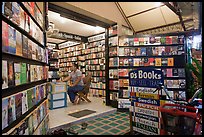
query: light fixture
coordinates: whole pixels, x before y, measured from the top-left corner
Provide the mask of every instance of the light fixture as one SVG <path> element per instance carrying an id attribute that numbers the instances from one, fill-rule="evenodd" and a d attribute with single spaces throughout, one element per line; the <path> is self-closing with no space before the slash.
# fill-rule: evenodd
<path id="1" fill-rule="evenodd" d="M 162 5 L 162 3 L 160 2 L 155 2 L 155 6 L 158 7 Z"/>

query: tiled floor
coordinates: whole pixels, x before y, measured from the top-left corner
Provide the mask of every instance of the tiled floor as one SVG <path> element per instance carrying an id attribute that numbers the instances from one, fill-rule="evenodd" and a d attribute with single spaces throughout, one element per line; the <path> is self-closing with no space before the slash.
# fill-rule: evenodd
<path id="1" fill-rule="evenodd" d="M 110 114 L 116 112 L 117 109 L 109 106 L 104 105 L 101 98 L 93 97 L 89 97 L 89 98 L 92 102 L 90 103 L 82 101 L 81 101 L 79 105 L 74 105 L 68 101 L 68 107 L 51 110 L 49 110 L 49 120 L 50 130 L 53 131 L 51 130 L 62 128 L 85 121 L 99 117 L 104 116 L 102 115 Z M 80 118 L 76 118 L 68 115 L 68 113 L 71 113 L 79 111 L 85 109 L 87 109 L 96 111 L 97 112 Z"/>
<path id="2" fill-rule="evenodd" d="M 129 118 L 129 113 L 127 112 L 115 112 L 111 114 L 108 114 L 99 118 L 93 119 L 94 120 L 89 120 L 86 122 L 88 125 L 86 129 L 84 130 L 80 128 L 82 127 L 81 124 L 83 122 L 76 124 L 75 124 L 71 126 L 77 133 L 78 131 L 78 135 L 123 135 L 130 131 Z M 69 128 L 69 127 L 65 128 L 63 129 L 66 130 Z M 67 133 L 70 135 L 73 135 L 69 133 Z"/>

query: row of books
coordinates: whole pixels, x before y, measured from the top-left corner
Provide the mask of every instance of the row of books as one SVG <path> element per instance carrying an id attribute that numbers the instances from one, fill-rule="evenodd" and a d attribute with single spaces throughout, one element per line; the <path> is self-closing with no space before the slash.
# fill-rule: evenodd
<path id="1" fill-rule="evenodd" d="M 34 22 L 31 18 L 20 6 L 17 2 L 3 2 L 2 5 L 2 14 L 6 16 L 8 18 L 14 23 L 18 25 L 19 27 L 23 29 L 27 32 L 38 41 L 43 45 L 44 43 L 43 37 L 43 33 L 40 29 Z M 37 22 L 39 23 L 42 21 Z M 37 14 L 40 15 L 40 14 L 41 13 Z"/>
<path id="2" fill-rule="evenodd" d="M 90 89 L 89 92 L 88 96 L 95 97 L 105 97 L 106 95 L 106 90 L 100 89 Z"/>
<path id="3" fill-rule="evenodd" d="M 93 66 L 86 65 L 86 70 L 101 70 L 101 71 L 105 70 L 105 65 L 91 65 Z"/>
<path id="4" fill-rule="evenodd" d="M 91 71 L 91 75 L 95 77 L 105 77 L 105 71 Z M 88 72 L 88 70 L 85 71 Z"/>
<path id="5" fill-rule="evenodd" d="M 98 47 L 88 48 L 84 50 L 84 54 L 86 54 L 98 52 L 105 51 L 105 44 L 104 46 Z"/>
<path id="6" fill-rule="evenodd" d="M 21 92 L 8 97 L 2 99 L 2 130 L 11 124 L 11 123 L 19 118 L 30 109 L 35 105 L 37 104 L 46 97 L 47 93 L 47 91 L 46 84 L 42 84 L 40 85 L 36 85 L 35 87 L 25 90 Z"/>
<path id="7" fill-rule="evenodd" d="M 164 78 L 171 77 L 177 77 L 184 78 L 185 76 L 185 68 L 165 68 L 159 69 L 159 68 L 156 70 L 162 70 Z M 115 78 L 124 77 L 128 77 L 129 73 L 132 69 L 109 69 L 109 78 Z"/>
<path id="8" fill-rule="evenodd" d="M 119 96 L 119 93 L 117 92 L 110 92 L 110 100 L 113 101 L 117 101 Z"/>
<path id="9" fill-rule="evenodd" d="M 185 88 L 186 87 L 186 83 L 185 79 L 169 80 L 164 79 L 166 80 L 164 80 L 164 84 L 165 86 L 166 84 L 167 88 Z"/>
<path id="10" fill-rule="evenodd" d="M 156 57 L 158 58 L 150 58 L 146 57 L 140 58 L 121 58 L 115 57 L 117 58 L 110 58 L 109 61 L 109 67 L 127 66 L 177 66 L 177 65 L 174 60 L 174 57 L 160 58 Z"/>
<path id="11" fill-rule="evenodd" d="M 129 98 L 130 97 L 130 93 L 128 89 L 119 89 L 118 94 L 118 98 Z"/>
<path id="12" fill-rule="evenodd" d="M 23 120 L 20 123 L 17 128 L 16 128 L 8 135 L 46 135 L 48 133 L 49 129 L 49 123 L 48 108 L 47 110 L 48 105 L 47 101 L 45 101 L 39 106 L 28 116 Z"/>
<path id="13" fill-rule="evenodd" d="M 92 80 L 92 82 L 98 83 L 96 82 L 101 82 L 105 83 L 106 81 L 105 77 L 93 77 Z"/>
<path id="14" fill-rule="evenodd" d="M 55 51 L 52 49 L 48 49 L 48 59 L 58 59 L 59 55 L 57 51 Z"/>
<path id="15" fill-rule="evenodd" d="M 4 60 L 2 60 L 2 81 L 3 79 L 2 89 L 3 89 L 19 85 L 24 84 L 30 82 L 46 79 L 48 78 L 48 66 L 45 66 L 33 65 L 21 62 L 16 62 Z"/>
<path id="16" fill-rule="evenodd" d="M 70 63 L 72 62 L 70 61 L 77 61 L 78 60 L 77 57 L 69 57 L 67 58 L 63 58 L 59 59 L 60 64 L 61 63 L 64 62 L 69 64 Z"/>
<path id="17" fill-rule="evenodd" d="M 118 27 L 119 26 L 115 25 L 113 26 L 112 26 L 108 28 L 109 34 L 109 36 L 112 36 L 118 34 Z"/>
<path id="18" fill-rule="evenodd" d="M 94 88 L 105 89 L 105 84 L 101 82 L 97 82 L 99 83 L 91 83 L 91 86 L 89 87 Z"/>
<path id="19" fill-rule="evenodd" d="M 171 55 L 180 55 L 184 54 L 184 47 L 183 45 L 180 45 L 176 46 L 166 46 L 150 47 L 138 47 L 121 48 L 121 47 L 118 49 L 115 47 L 111 47 L 109 51 L 110 51 L 109 54 L 117 55 L 115 52 L 118 50 L 118 56 L 154 56 Z M 112 49 L 113 48 L 115 49 Z M 111 52 L 113 53 L 110 53 Z"/>
<path id="20" fill-rule="evenodd" d="M 59 68 L 59 62 L 50 62 L 49 65 L 50 68 Z"/>
<path id="21" fill-rule="evenodd" d="M 43 62 L 48 62 L 48 51 L 39 46 L 24 35 L 19 32 L 18 30 L 14 29 L 14 28 L 3 21 L 2 22 L 2 52 L 9 53 L 31 59 L 36 60 Z"/>
<path id="22" fill-rule="evenodd" d="M 97 53 L 91 53 L 87 55 L 85 55 L 85 59 L 91 59 L 100 58 L 104 58 L 105 56 L 105 52 L 101 52 Z"/>
<path id="23" fill-rule="evenodd" d="M 119 42 L 119 46 L 131 46 L 148 45 L 161 45 L 178 44 L 184 44 L 184 36 L 163 36 L 153 37 L 149 36 L 151 37 L 140 37 L 130 38 L 124 37 L 120 37 Z"/>

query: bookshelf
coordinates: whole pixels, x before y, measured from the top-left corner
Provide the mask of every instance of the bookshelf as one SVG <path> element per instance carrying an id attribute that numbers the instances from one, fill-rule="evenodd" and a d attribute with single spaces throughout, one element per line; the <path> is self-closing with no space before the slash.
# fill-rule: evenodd
<path id="1" fill-rule="evenodd" d="M 44 39 L 45 37 L 44 17 L 42 13 L 38 7 L 35 2 L 2 2 L 2 134 L 13 134 L 18 135 L 22 134 L 27 135 L 33 135 L 36 129 L 32 127 L 33 123 L 37 127 L 42 122 L 44 123 L 44 127 L 50 126 L 44 120 L 44 116 L 48 114 L 47 107 L 47 93 L 48 65 L 48 59 L 47 50 L 45 47 L 46 40 Z M 27 118 L 33 114 L 36 109 L 36 116 L 31 118 L 33 119 L 28 121 Z M 45 131 L 42 125 L 45 134 L 48 132 L 48 127 Z M 42 3 L 46 5 L 48 3 Z M 36 119 L 38 121 L 33 121 Z"/>
<path id="2" fill-rule="evenodd" d="M 119 80 L 124 81 L 118 83 L 123 86 L 124 82 L 126 80 L 126 85 L 129 85 L 128 73 L 132 70 L 136 70 L 140 68 L 153 68 L 162 71 L 164 76 L 164 85 L 167 86 L 168 92 L 171 98 L 175 100 L 181 99 L 186 101 L 186 77 L 185 73 L 186 55 L 186 51 L 185 36 L 181 34 L 165 34 L 161 35 L 148 35 L 142 36 L 138 35 L 134 36 L 120 36 L 119 39 Z M 153 91 L 156 89 L 154 88 L 133 87 L 127 86 L 126 89 L 130 95 L 129 95 L 131 100 L 131 104 L 129 104 L 132 129 L 137 132 L 145 134 L 152 134 L 156 135 L 160 134 L 161 128 L 160 122 L 156 121 L 157 125 L 148 125 L 150 129 L 154 127 L 155 131 L 150 131 L 147 129 L 143 129 L 139 126 L 146 125 L 140 121 L 145 115 L 149 117 L 155 117 L 155 119 L 159 119 L 160 115 L 157 108 L 166 102 L 168 102 L 168 98 L 156 100 L 155 98 L 154 102 L 158 100 L 158 104 L 144 103 L 136 99 L 140 97 L 143 101 L 148 98 L 138 96 L 137 92 L 146 95 L 154 95 L 149 91 Z M 146 109 L 150 106 L 154 107 L 154 110 Z M 163 92 L 158 95 L 166 95 Z M 143 106 L 138 106 L 138 104 L 143 104 Z M 155 124 L 155 121 L 149 121 Z M 145 110 L 149 110 L 148 114 Z M 149 114 L 151 111 L 152 115 Z M 146 108 L 143 107 L 146 106 Z"/>
<path id="3" fill-rule="evenodd" d="M 88 43 L 86 43 L 85 58 L 85 70 L 86 72 L 89 71 L 92 73 L 92 79 L 89 94 L 89 96 L 100 97 L 105 97 L 106 95 L 106 89 L 105 64 L 106 63 L 105 58 L 105 33 L 102 33 L 98 34 L 91 36 L 88 37 Z"/>

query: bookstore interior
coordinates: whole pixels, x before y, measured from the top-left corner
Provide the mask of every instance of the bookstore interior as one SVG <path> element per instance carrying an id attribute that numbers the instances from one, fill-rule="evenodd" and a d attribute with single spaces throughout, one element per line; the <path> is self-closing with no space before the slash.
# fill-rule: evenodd
<path id="1" fill-rule="evenodd" d="M 202 133 L 202 114 L 199 113 L 202 108 L 202 2 L 197 2 L 2 2 L 2 126 L 2 135 L 126 135 L 168 135 L 189 134 L 197 135 Z M 180 104 L 175 101 L 190 101 L 196 101 L 195 105 Z M 191 99 L 196 91 L 199 91 L 195 99 Z"/>

